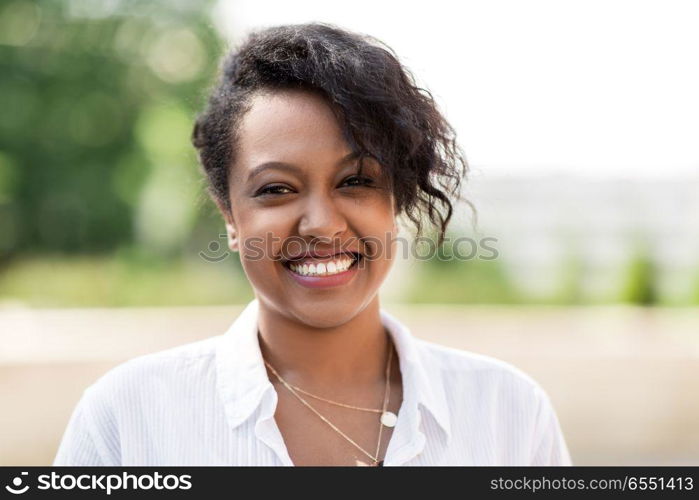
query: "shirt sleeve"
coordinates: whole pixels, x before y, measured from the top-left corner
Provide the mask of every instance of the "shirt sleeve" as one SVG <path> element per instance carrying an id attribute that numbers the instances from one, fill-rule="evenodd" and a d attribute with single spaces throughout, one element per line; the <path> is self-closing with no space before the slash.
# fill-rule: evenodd
<path id="1" fill-rule="evenodd" d="M 91 387 L 82 392 L 84 393 L 73 411 L 53 462 L 53 466 L 113 466 L 120 465 L 118 448 L 110 443 L 116 443 L 113 421 L 105 405 L 100 405 Z"/>
<path id="2" fill-rule="evenodd" d="M 536 424 L 536 433 L 532 455 L 531 465 L 536 466 L 572 466 L 572 461 L 560 424 L 552 404 L 549 397 L 543 389 L 537 386 L 536 390 L 538 402 L 538 410 Z"/>

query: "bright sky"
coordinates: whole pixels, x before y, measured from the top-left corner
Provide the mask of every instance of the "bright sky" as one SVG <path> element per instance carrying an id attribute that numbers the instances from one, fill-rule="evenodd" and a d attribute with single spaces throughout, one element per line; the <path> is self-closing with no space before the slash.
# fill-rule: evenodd
<path id="1" fill-rule="evenodd" d="M 595 177 L 659 176 L 679 178 L 699 172 L 699 1 L 558 0 L 400 1 L 354 0 L 348 3 L 325 0 L 271 1 L 249 0 L 221 0 L 215 16 L 216 23 L 233 41 L 253 28 L 277 24 L 322 21 L 372 35 L 390 45 L 423 85 L 430 89 L 455 127 L 474 173 L 527 174 L 538 171 L 585 174 Z"/>

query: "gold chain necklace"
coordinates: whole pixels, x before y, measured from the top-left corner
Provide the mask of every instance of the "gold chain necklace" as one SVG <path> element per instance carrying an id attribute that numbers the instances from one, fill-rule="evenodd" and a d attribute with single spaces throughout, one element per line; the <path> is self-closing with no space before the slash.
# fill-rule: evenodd
<path id="1" fill-rule="evenodd" d="M 313 394 L 306 391 L 299 387 L 292 384 L 288 384 L 297 391 L 311 397 L 334 405 L 366 412 L 382 413 L 384 411 L 382 409 L 368 408 L 355 406 L 327 399 Z"/>
<path id="2" fill-rule="evenodd" d="M 295 385 L 289 383 L 288 385 L 297 391 L 311 397 L 334 405 L 356 410 L 381 414 L 380 420 L 383 425 L 387 427 L 394 427 L 397 419 L 396 415 L 392 412 L 382 409 L 368 408 L 350 405 L 324 398 L 306 391 Z M 274 373 L 274 369 L 268 364 L 268 365 Z"/>
<path id="3" fill-rule="evenodd" d="M 386 381 L 383 404 L 381 410 L 377 410 L 354 406 L 325 399 L 306 392 L 290 384 L 284 379 L 279 374 L 267 361 L 263 359 L 266 365 L 285 387 L 300 401 L 339 434 L 359 450 L 370 458 L 375 466 L 380 464 L 379 457 L 382 432 L 383 426 L 391 427 L 395 426 L 397 418 L 395 414 L 387 410 L 390 392 L 390 371 L 393 349 L 391 344 L 389 351 L 385 374 Z M 364 411 L 381 412 L 378 441 L 376 451 L 374 455 L 370 454 L 314 408 L 297 393 L 302 392 L 317 399 L 323 400 L 330 403 L 349 408 Z"/>

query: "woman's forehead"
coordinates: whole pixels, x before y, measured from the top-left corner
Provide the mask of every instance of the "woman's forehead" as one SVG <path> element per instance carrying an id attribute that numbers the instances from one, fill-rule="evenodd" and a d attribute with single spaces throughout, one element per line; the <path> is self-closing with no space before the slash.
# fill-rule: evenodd
<path id="1" fill-rule="evenodd" d="M 345 156 L 351 150 L 344 138 L 340 124 L 335 114 L 324 98 L 313 92 L 298 90 L 261 93 L 253 97 L 250 108 L 241 121 L 237 139 L 238 143 L 238 159 L 241 165 L 249 168 L 260 162 L 271 161 L 289 161 L 306 159 L 311 155 L 325 159 Z"/>

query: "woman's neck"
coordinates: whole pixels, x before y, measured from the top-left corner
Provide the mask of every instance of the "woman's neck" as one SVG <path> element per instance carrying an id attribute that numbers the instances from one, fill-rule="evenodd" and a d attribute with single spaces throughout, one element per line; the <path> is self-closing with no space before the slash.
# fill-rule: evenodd
<path id="1" fill-rule="evenodd" d="M 365 388 L 376 384 L 382 386 L 385 380 L 385 370 L 390 338 L 381 321 L 378 294 L 368 306 L 346 323 L 328 328 L 314 328 L 289 318 L 270 308 L 260 301 L 258 320 L 260 346 L 264 359 L 271 364 L 280 375 L 291 384 L 311 389 L 321 390 L 341 387 L 346 388 Z"/>

